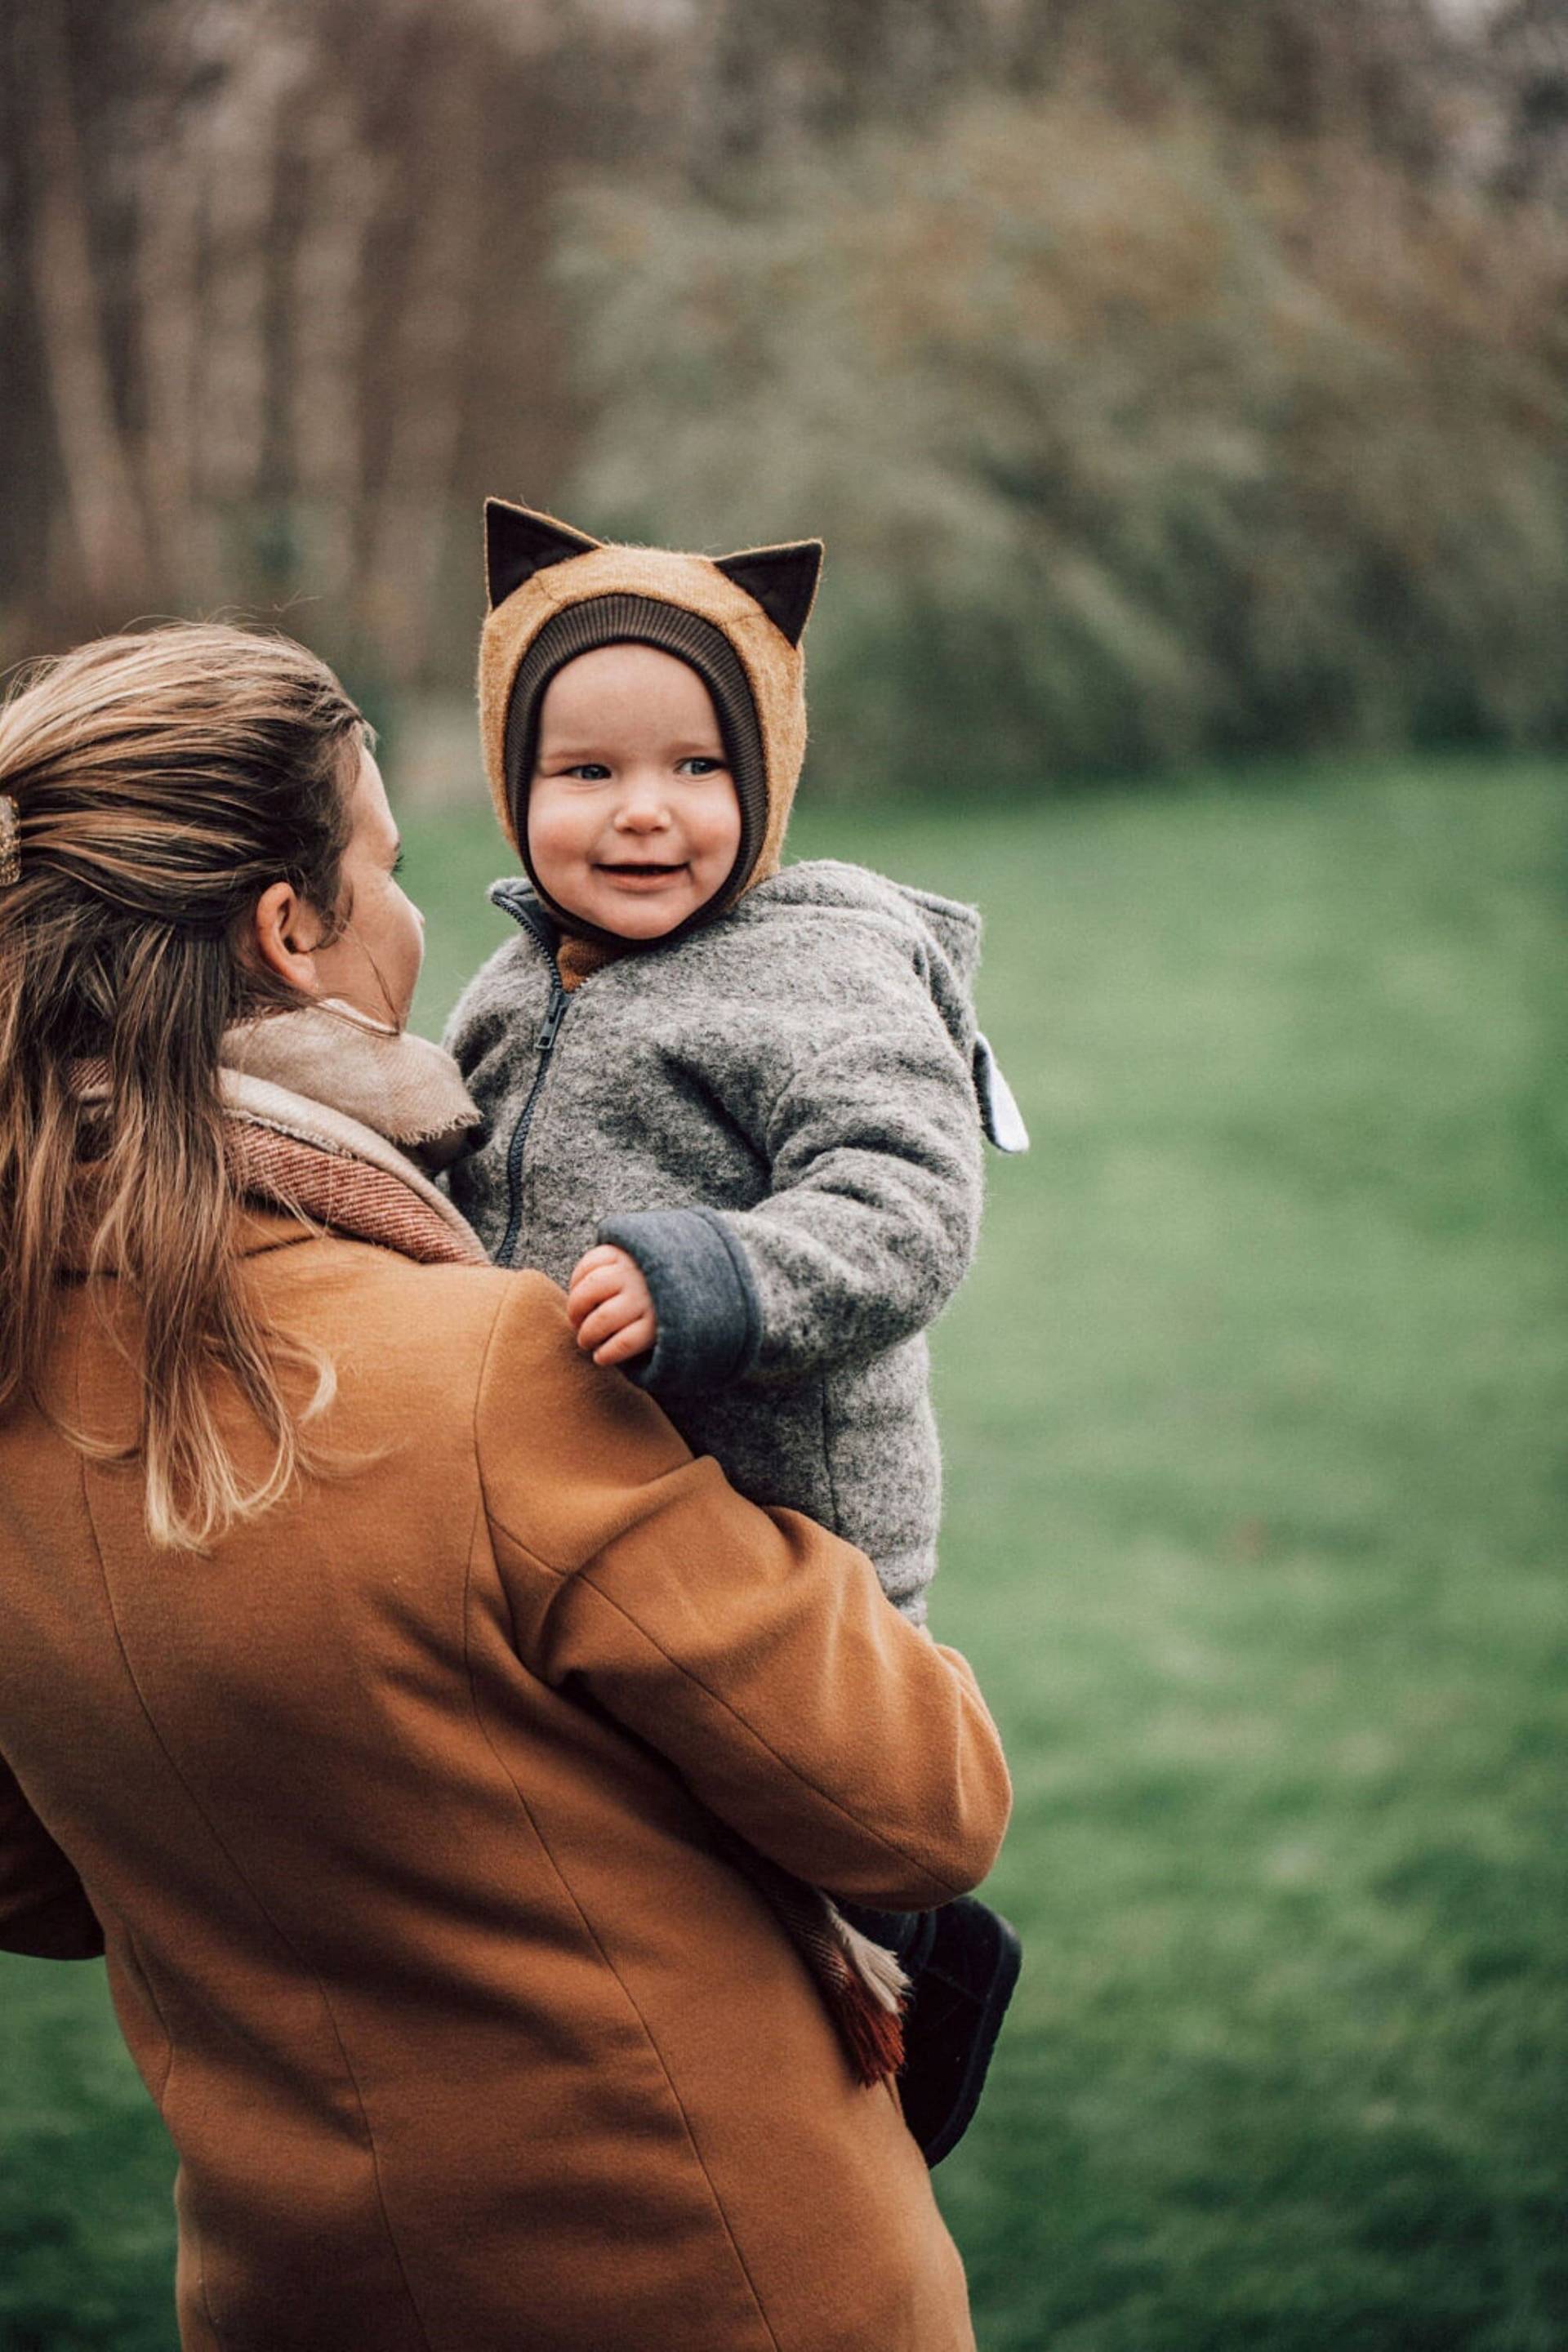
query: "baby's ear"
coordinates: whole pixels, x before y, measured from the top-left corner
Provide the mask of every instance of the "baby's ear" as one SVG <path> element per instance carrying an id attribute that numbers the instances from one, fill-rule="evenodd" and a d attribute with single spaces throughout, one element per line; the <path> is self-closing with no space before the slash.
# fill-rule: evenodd
<path id="1" fill-rule="evenodd" d="M 491 610 L 539 571 L 597 548 L 602 542 L 579 533 L 544 515 L 493 498 L 485 501 L 487 591 Z"/>
<path id="2" fill-rule="evenodd" d="M 816 540 L 751 551 L 714 559 L 717 568 L 760 604 L 792 645 L 798 645 L 812 610 L 824 555 L 823 541 Z"/>

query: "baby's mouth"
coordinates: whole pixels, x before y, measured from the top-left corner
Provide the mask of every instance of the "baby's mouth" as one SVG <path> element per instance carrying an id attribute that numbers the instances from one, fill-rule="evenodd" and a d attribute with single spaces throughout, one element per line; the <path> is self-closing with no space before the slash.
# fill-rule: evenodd
<path id="1" fill-rule="evenodd" d="M 603 863 L 597 869 L 616 880 L 659 880 L 671 877 L 684 872 L 686 861 L 672 864 L 658 864 L 648 862 Z"/>

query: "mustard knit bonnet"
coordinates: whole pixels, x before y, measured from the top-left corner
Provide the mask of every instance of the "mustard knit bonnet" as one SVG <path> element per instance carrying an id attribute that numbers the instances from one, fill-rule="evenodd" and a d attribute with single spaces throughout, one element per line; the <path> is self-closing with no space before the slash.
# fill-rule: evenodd
<path id="1" fill-rule="evenodd" d="M 527 808 L 542 697 L 554 673 L 581 653 L 615 642 L 647 643 L 683 660 L 701 677 L 714 704 L 742 811 L 742 841 L 730 874 L 715 896 L 668 938 L 676 938 L 731 904 L 748 887 L 776 871 L 806 743 L 802 637 L 816 593 L 824 548 L 816 539 L 721 557 L 600 542 L 536 511 L 492 499 L 485 504 L 489 611 L 481 637 L 479 691 L 486 772 L 501 827 L 539 889 L 527 852 Z M 617 947 L 626 944 L 565 913 L 540 891 L 545 905 L 575 933 Z"/>

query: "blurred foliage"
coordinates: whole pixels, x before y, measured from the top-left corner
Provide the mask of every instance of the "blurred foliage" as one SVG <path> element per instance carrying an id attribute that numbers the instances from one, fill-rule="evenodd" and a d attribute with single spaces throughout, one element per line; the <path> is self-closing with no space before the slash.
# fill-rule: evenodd
<path id="1" fill-rule="evenodd" d="M 0 17 L 0 660 L 154 614 L 250 609 L 319 645 L 379 715 L 468 686 L 480 605 L 477 511 L 491 490 L 563 509 L 587 525 L 718 547 L 824 530 L 833 547 L 812 658 L 822 772 L 853 783 L 1079 778 L 1268 747 L 1561 740 L 1568 541 L 1568 5 L 1558 0 L 25 0 Z"/>
<path id="2" fill-rule="evenodd" d="M 1139 120 L 1075 79 L 1041 93 L 967 99 L 913 141 L 881 126 L 729 178 L 720 194 L 674 186 L 656 198 L 614 176 L 579 186 L 566 204 L 558 256 L 589 425 L 566 510 L 599 528 L 715 547 L 820 530 L 830 553 L 811 651 L 816 731 L 833 750 L 829 783 L 992 786 L 1144 768 L 1219 751 L 1475 739 L 1546 743 L 1568 733 L 1563 650 L 1568 607 L 1568 218 L 1436 184 L 1344 138 L 1235 140 L 1218 112 L 1179 96 Z"/>

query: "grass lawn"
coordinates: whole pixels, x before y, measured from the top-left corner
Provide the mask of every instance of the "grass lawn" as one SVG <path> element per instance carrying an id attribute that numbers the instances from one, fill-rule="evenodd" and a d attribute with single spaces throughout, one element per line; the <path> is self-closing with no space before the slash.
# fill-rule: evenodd
<path id="1" fill-rule="evenodd" d="M 938 2179 L 971 2275 L 982 2352 L 1562 2352 L 1568 2344 L 1568 1586 L 1564 1578 L 1565 1307 L 1564 793 L 1554 773 L 1473 763 L 1366 775 L 1297 772 L 1024 810 L 807 813 L 795 851 L 850 856 L 983 903 L 990 924 L 982 1013 L 1036 1135 L 1028 1160 L 996 1163 L 981 1266 L 938 1335 L 940 1396 L 950 1469 L 948 1530 L 933 1622 L 973 1657 L 1007 1738 L 1018 1785 L 1017 1820 L 992 1892 L 1026 1934 L 1026 1972 L 981 2120 Z M 0 2352 L 169 2352 L 167 2153 L 108 2023 L 100 1971 L 0 1961 Z M 421 1025 L 437 1025 L 464 974 L 507 927 L 479 898 L 500 864 L 488 818 L 409 822 L 410 886 L 431 917 Z"/>

